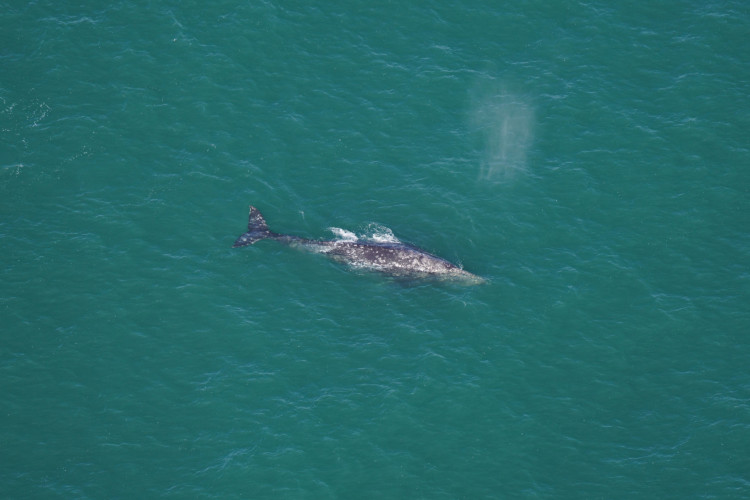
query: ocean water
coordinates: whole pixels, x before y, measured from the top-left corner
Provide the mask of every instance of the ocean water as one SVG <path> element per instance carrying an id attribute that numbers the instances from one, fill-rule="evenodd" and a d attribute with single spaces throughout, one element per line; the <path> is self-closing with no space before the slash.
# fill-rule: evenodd
<path id="1" fill-rule="evenodd" d="M 4 498 L 425 498 L 750 498 L 750 45 L 750 3 L 738 1 L 594 2 L 344 2 L 41 2 L 0 1 L 0 495 Z M 376 227 L 456 263 L 489 281 L 479 286 L 403 281 L 360 271 L 268 241 L 234 250 L 231 243 L 245 230 L 250 203 L 262 210 L 272 230 L 313 238 L 333 238 L 329 227 L 364 235 Z"/>

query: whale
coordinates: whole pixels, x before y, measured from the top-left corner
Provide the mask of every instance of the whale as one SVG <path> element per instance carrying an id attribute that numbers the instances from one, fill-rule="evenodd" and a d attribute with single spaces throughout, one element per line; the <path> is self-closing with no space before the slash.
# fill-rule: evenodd
<path id="1" fill-rule="evenodd" d="M 281 234 L 270 231 L 264 217 L 256 207 L 250 206 L 247 231 L 234 241 L 233 248 L 248 246 L 262 240 L 273 240 L 289 246 L 323 254 L 335 261 L 345 263 L 353 268 L 379 272 L 390 276 L 421 279 L 432 279 L 461 282 L 468 284 L 477 284 L 486 282 L 484 278 L 464 270 L 459 266 L 410 244 L 394 241 L 379 242 L 359 239 L 327 240 L 316 240 L 285 234 Z"/>

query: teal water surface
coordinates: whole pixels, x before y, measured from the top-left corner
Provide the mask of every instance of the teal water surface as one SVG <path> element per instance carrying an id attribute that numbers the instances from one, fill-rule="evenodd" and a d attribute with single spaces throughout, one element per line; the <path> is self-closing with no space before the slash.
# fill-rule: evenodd
<path id="1" fill-rule="evenodd" d="M 524 2 L 506 5 L 482 0 L 424 4 L 345 2 L 2 2 L 0 13 L 0 312 L 0 497 L 10 498 L 750 498 L 750 225 L 750 47 L 750 9 L 745 2 Z M 359 271 L 267 241 L 236 250 L 230 246 L 245 229 L 250 203 L 262 210 L 272 230 L 312 238 L 332 238 L 331 227 L 367 236 L 382 229 L 488 279 L 482 286 L 402 281 Z"/>

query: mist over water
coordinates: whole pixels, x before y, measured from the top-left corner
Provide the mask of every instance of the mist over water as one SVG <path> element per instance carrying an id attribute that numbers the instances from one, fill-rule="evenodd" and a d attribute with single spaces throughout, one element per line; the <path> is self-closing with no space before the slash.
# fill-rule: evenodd
<path id="1" fill-rule="evenodd" d="M 470 122 L 475 132 L 481 137 L 482 149 L 479 178 L 485 180 L 495 180 L 506 179 L 525 172 L 528 168 L 527 158 L 534 139 L 534 111 L 529 101 L 520 94 L 510 92 L 500 87 L 485 87 L 472 94 Z"/>

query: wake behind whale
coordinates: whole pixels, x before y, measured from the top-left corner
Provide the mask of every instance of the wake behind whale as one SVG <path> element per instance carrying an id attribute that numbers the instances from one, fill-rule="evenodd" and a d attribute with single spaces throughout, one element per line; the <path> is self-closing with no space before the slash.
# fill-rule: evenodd
<path id="1" fill-rule="evenodd" d="M 338 240 L 313 240 L 290 235 L 280 234 L 270 231 L 262 215 L 255 207 L 251 206 L 247 231 L 236 240 L 233 247 L 247 246 L 264 239 L 275 240 L 285 244 L 325 254 L 334 260 L 345 263 L 353 267 L 381 272 L 389 275 L 419 278 L 434 278 L 476 284 L 484 282 L 483 278 L 468 272 L 444 259 L 440 258 L 414 246 L 395 241 L 370 241 L 353 238 Z"/>

